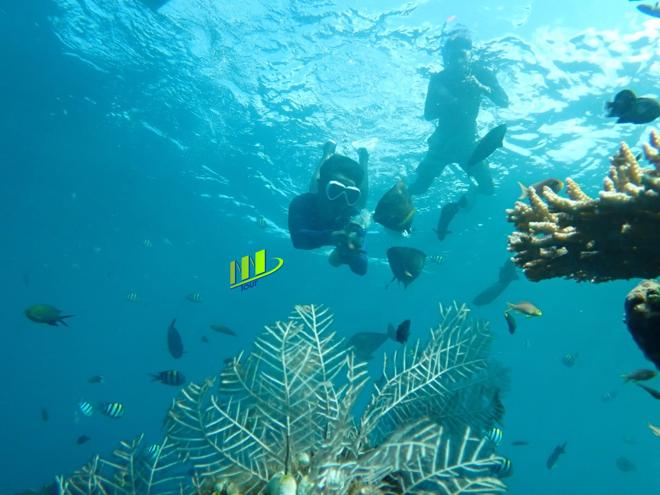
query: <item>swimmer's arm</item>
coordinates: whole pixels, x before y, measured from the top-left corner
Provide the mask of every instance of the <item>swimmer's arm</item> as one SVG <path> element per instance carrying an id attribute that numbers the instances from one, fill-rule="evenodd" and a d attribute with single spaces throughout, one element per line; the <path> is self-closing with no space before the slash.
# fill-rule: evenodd
<path id="1" fill-rule="evenodd" d="M 316 229 L 310 228 L 307 210 L 309 206 L 301 197 L 296 197 L 291 203 L 289 208 L 288 223 L 291 240 L 295 248 L 308 250 L 333 244 L 333 230 L 329 229 Z"/>
<path id="2" fill-rule="evenodd" d="M 484 92 L 489 99 L 496 105 L 500 107 L 507 107 L 509 104 L 509 100 L 507 95 L 503 88 L 500 85 L 494 73 L 488 71 L 480 72 L 477 77 L 478 81 L 484 86 Z"/>
<path id="3" fill-rule="evenodd" d="M 430 78 L 425 104 L 424 115 L 425 120 L 430 121 L 441 117 L 443 109 L 448 101 L 456 99 L 453 96 L 436 75 L 435 75 Z"/>

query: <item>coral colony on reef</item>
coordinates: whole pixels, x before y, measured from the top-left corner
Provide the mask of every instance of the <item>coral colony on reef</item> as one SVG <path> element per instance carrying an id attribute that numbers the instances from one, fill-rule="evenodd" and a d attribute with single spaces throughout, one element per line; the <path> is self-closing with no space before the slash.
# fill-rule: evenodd
<path id="1" fill-rule="evenodd" d="M 655 168 L 642 168 L 628 146 L 622 143 L 618 152 L 611 160 L 610 170 L 598 198 L 591 198 L 570 178 L 566 180 L 568 198 L 562 197 L 545 186 L 541 198 L 533 188 L 528 188 L 530 204 L 519 201 L 507 213 L 509 221 L 515 224 L 516 231 L 509 236 L 509 250 L 515 252 L 514 262 L 523 269 L 527 278 L 533 281 L 556 277 L 572 278 L 581 281 L 602 282 L 616 279 L 649 278 L 660 275 L 660 169 L 660 136 L 652 130 L 649 144 L 644 144 L 644 156 Z"/>
<path id="2" fill-rule="evenodd" d="M 660 282 L 653 280 L 645 280 L 638 284 L 626 297 L 625 304 L 626 323 L 630 332 L 638 346 L 644 353 L 646 357 L 654 363 L 660 371 Z"/>
<path id="3" fill-rule="evenodd" d="M 95 456 L 90 463 L 67 479 L 56 478 L 60 494 L 256 494 L 283 495 L 308 494 L 455 494 L 504 492 L 503 479 L 511 468 L 508 460 L 495 454 L 495 444 L 486 433 L 502 416 L 497 374 L 487 360 L 491 338 L 487 324 L 473 319 L 465 306 L 440 307 L 441 322 L 425 343 L 418 342 L 384 359 L 383 373 L 361 415 L 355 409 L 356 400 L 368 381 L 366 364 L 356 360 L 351 350 L 330 329 L 334 318 L 326 307 L 311 305 L 297 306 L 288 320 L 267 327 L 248 354 L 241 353 L 226 366 L 219 376 L 184 388 L 167 413 L 164 438 L 159 445 L 145 446 L 141 436 L 131 442 L 123 442 L 111 461 Z"/>

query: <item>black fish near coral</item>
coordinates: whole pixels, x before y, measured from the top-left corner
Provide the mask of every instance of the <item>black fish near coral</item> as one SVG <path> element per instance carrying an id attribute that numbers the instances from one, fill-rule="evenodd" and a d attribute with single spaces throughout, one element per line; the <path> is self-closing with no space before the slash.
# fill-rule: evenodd
<path id="1" fill-rule="evenodd" d="M 59 324 L 66 326 L 68 325 L 65 319 L 73 317 L 75 315 L 61 315 L 62 311 L 49 304 L 34 304 L 26 309 L 24 312 L 27 318 L 34 322 L 56 326 Z"/>
<path id="2" fill-rule="evenodd" d="M 173 319 L 168 328 L 167 339 L 168 350 L 172 356 L 176 359 L 181 358 L 184 352 L 182 340 L 180 335 L 178 331 L 175 326 L 176 320 L 177 318 Z"/>
<path id="3" fill-rule="evenodd" d="M 82 435 L 77 438 L 76 443 L 77 445 L 81 445 L 88 442 L 91 438 L 89 436 L 85 435 Z"/>
<path id="4" fill-rule="evenodd" d="M 506 124 L 502 124 L 492 129 L 480 140 L 467 162 L 466 169 L 468 169 L 487 158 L 497 149 L 503 146 L 503 139 L 507 130 Z"/>
<path id="5" fill-rule="evenodd" d="M 388 333 L 370 332 L 359 332 L 353 335 L 352 335 L 347 344 L 347 346 L 354 349 L 356 356 L 361 360 L 367 361 L 373 358 L 373 353 L 385 343 L 390 336 Z"/>
<path id="6" fill-rule="evenodd" d="M 633 91 L 626 89 L 617 93 L 613 101 L 605 103 L 608 111 L 608 117 L 617 117 L 617 123 L 622 123 L 645 124 L 651 122 L 660 116 L 660 104 L 657 100 L 647 97 L 637 97 Z"/>
<path id="7" fill-rule="evenodd" d="M 440 215 L 438 221 L 435 231 L 438 240 L 442 241 L 450 233 L 449 226 L 451 222 L 461 208 L 466 208 L 468 203 L 466 195 L 464 195 L 458 201 L 445 204 L 441 209 Z"/>
<path id="8" fill-rule="evenodd" d="M 405 288 L 417 278 L 421 273 L 425 265 L 426 254 L 418 249 L 406 247 L 392 247 L 387 250 L 388 261 L 393 274 L 392 281 L 397 280 L 403 283 Z"/>
<path id="9" fill-rule="evenodd" d="M 166 370 L 155 373 L 151 373 L 152 381 L 158 381 L 166 385 L 174 386 L 178 386 L 182 385 L 186 382 L 186 378 L 183 373 L 176 370 Z"/>
<path id="10" fill-rule="evenodd" d="M 88 383 L 93 384 L 102 384 L 104 380 L 103 376 L 99 375 L 94 375 L 88 379 Z"/>
<path id="11" fill-rule="evenodd" d="M 235 336 L 237 335 L 235 331 L 225 325 L 217 324 L 212 324 L 211 323 L 210 328 L 215 331 L 226 335 Z"/>
<path id="12" fill-rule="evenodd" d="M 636 467 L 634 463 L 627 458 L 622 456 L 618 458 L 617 457 L 616 464 L 617 467 L 620 471 L 625 472 L 631 472 L 636 470 Z"/>
<path id="13" fill-rule="evenodd" d="M 639 387 L 643 389 L 652 397 L 657 400 L 660 400 L 660 391 L 657 390 L 645 385 L 640 383 L 636 383 Z"/>
<path id="14" fill-rule="evenodd" d="M 508 332 L 512 335 L 515 333 L 517 326 L 515 319 L 511 313 L 511 311 L 505 311 L 504 314 L 505 320 L 507 324 Z"/>
<path id="15" fill-rule="evenodd" d="M 512 441 L 511 444 L 513 446 L 525 446 L 529 445 L 529 442 L 524 440 L 515 440 L 517 441 Z"/>
<path id="16" fill-rule="evenodd" d="M 379 201 L 377 205 L 373 216 L 373 220 L 387 228 L 399 232 L 405 232 L 410 231 L 412 221 L 416 211 L 412 204 L 411 196 L 404 182 L 401 179 L 397 184 L 390 189 Z"/>
<path id="17" fill-rule="evenodd" d="M 410 332 L 411 320 L 407 319 L 398 325 L 395 329 L 392 325 L 388 325 L 388 335 L 394 340 L 402 344 L 406 344 L 409 338 Z"/>
<path id="18" fill-rule="evenodd" d="M 548 458 L 546 462 L 546 466 L 548 470 L 553 469 L 557 462 L 560 456 L 566 453 L 566 448 L 567 442 L 564 443 L 555 447 Z"/>

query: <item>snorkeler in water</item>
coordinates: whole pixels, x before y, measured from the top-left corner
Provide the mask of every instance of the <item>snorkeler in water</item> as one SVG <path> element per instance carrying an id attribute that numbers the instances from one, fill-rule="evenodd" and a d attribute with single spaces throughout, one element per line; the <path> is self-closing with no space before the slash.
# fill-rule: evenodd
<path id="1" fill-rule="evenodd" d="M 428 190 L 433 180 L 441 174 L 447 164 L 456 163 L 471 177 L 477 182 L 479 191 L 486 194 L 492 194 L 494 188 L 493 181 L 487 162 L 482 158 L 478 163 L 474 163 L 473 152 L 480 147 L 492 153 L 503 135 L 501 127 L 495 133 L 487 135 L 483 138 L 493 142 L 478 143 L 476 122 L 482 100 L 484 96 L 500 107 L 506 107 L 509 103 L 508 97 L 498 82 L 494 73 L 472 60 L 472 42 L 466 29 L 458 29 L 448 34 L 441 51 L 445 68 L 440 72 L 432 75 L 429 83 L 424 112 L 424 118 L 429 121 L 437 120 L 437 128 L 428 141 L 429 147 L 427 154 L 418 166 L 416 181 L 408 187 L 412 194 L 420 194 Z"/>
<path id="2" fill-rule="evenodd" d="M 329 260 L 333 266 L 347 264 L 355 274 L 364 275 L 367 270 L 367 259 L 364 244 L 366 231 L 362 225 L 353 219 L 366 203 L 367 184 L 366 171 L 368 156 L 366 149 L 362 148 L 358 150 L 360 164 L 348 157 L 335 153 L 335 143 L 329 142 L 324 146 L 323 157 L 310 185 L 310 191 L 294 198 L 289 207 L 288 221 L 290 234 L 294 247 L 298 249 L 313 249 L 323 246 L 335 246 Z"/>

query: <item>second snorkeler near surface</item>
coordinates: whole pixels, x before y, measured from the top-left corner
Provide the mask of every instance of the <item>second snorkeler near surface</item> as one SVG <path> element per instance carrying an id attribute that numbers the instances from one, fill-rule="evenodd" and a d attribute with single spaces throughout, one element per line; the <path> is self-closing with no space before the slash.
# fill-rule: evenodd
<path id="1" fill-rule="evenodd" d="M 295 248 L 309 250 L 324 246 L 336 246 L 329 259 L 332 266 L 348 265 L 353 272 L 359 275 L 365 275 L 367 271 L 367 259 L 365 247 L 365 228 L 355 218 L 366 203 L 366 197 L 368 189 L 367 170 L 368 154 L 365 148 L 358 150 L 360 162 L 339 154 L 334 153 L 336 145 L 330 141 L 324 147 L 322 160 L 312 179 L 309 192 L 295 197 L 289 206 L 288 223 L 291 239 Z"/>
<path id="2" fill-rule="evenodd" d="M 483 158 L 477 163 L 472 163 L 472 154 L 482 143 L 478 142 L 476 123 L 483 95 L 500 107 L 506 107 L 509 103 L 508 97 L 498 82 L 494 73 L 474 61 L 472 57 L 472 42 L 467 30 L 458 29 L 448 34 L 441 51 L 443 59 L 444 67 L 442 71 L 431 76 L 424 108 L 424 118 L 428 121 L 437 120 L 437 128 L 428 141 L 429 147 L 426 155 L 417 168 L 416 181 L 409 186 L 410 194 L 421 194 L 428 190 L 433 180 L 441 174 L 447 164 L 456 163 L 471 177 L 477 182 L 479 191 L 485 194 L 492 194 L 494 189 L 493 182 L 488 165 Z M 481 141 L 492 138 L 487 134 Z M 491 153 L 495 148 L 493 146 L 489 146 Z"/>

